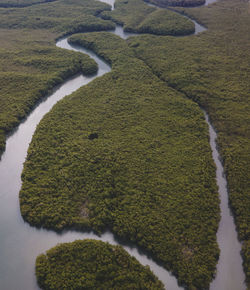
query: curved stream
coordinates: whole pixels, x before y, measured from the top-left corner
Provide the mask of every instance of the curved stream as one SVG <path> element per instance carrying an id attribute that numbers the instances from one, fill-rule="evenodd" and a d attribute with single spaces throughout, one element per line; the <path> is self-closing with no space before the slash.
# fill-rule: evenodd
<path id="1" fill-rule="evenodd" d="M 245 275 L 243 270 L 241 253 L 241 244 L 238 239 L 236 228 L 232 214 L 229 205 L 227 185 L 227 181 L 224 172 L 223 166 L 220 160 L 220 156 L 216 144 L 217 135 L 212 125 L 207 114 L 203 109 L 206 123 L 208 124 L 210 140 L 210 145 L 212 152 L 212 156 L 216 166 L 216 179 L 220 200 L 220 204 L 221 218 L 217 234 L 217 240 L 220 250 L 220 255 L 217 267 L 217 273 L 215 278 L 210 285 L 210 290 L 246 290 Z M 121 26 L 117 26 L 113 33 L 126 40 L 130 36 L 134 36 L 139 34 L 124 32 Z M 195 25 L 195 30 L 194 34 L 196 35 L 206 30 L 206 28 L 187 16 L 181 14 L 185 17 L 191 20 Z M 110 4 L 113 11 L 114 7 L 114 0 L 99 0 L 101 1 Z M 215 2 L 218 0 L 206 0 L 205 6 L 206 6 Z M 145 2 L 147 5 L 158 8 L 155 4 Z M 168 286 L 168 289 L 175 289 Z M 163 7 L 158 9 L 164 9 Z"/>
<path id="2" fill-rule="evenodd" d="M 21 187 L 21 175 L 23 164 L 25 160 L 29 144 L 37 125 L 46 113 L 49 112 L 56 102 L 96 78 L 110 71 L 110 66 L 92 52 L 81 47 L 69 45 L 66 38 L 57 41 L 57 46 L 63 48 L 82 52 L 87 54 L 93 58 L 97 63 L 99 68 L 98 72 L 95 76 L 87 77 L 79 75 L 69 79 L 62 85 L 54 89 L 53 93 L 43 100 L 33 111 L 28 117 L 8 138 L 6 144 L 6 149 L 2 157 L 0 164 L 0 258 L 0 290 L 27 290 L 38 289 L 34 273 L 34 268 L 35 260 L 38 255 L 54 246 L 58 243 L 69 242 L 79 239 L 91 238 L 106 241 L 112 244 L 120 244 L 109 231 L 99 237 L 93 233 L 84 233 L 69 231 L 59 234 L 52 231 L 34 228 L 25 223 L 20 214 L 18 195 Z M 223 176 L 223 168 L 219 160 L 219 155 L 215 144 L 216 135 L 211 126 L 206 115 L 206 119 L 209 125 L 210 141 L 214 159 L 217 167 L 217 178 L 221 199 L 221 204 L 222 218 L 217 236 L 221 251 L 221 256 L 218 265 L 218 275 L 211 285 L 211 289 L 216 290 L 241 290 L 245 289 L 244 282 L 244 275 L 241 264 L 242 262 L 239 253 L 241 247 L 238 241 L 233 220 L 228 207 L 228 201 L 226 187 L 226 182 Z M 158 265 L 150 258 L 135 247 L 130 245 L 122 245 L 130 254 L 134 256 L 144 265 L 149 265 L 152 270 L 169 290 L 184 289 L 177 285 L 176 278 L 171 275 L 164 269 Z M 125 39 L 132 34 L 124 33 L 122 27 L 117 26 L 114 33 Z M 108 3 L 113 7 L 114 0 L 102 1 Z"/>
<path id="3" fill-rule="evenodd" d="M 98 72 L 95 76 L 87 77 L 80 75 L 73 77 L 60 86 L 56 88 L 52 94 L 37 106 L 24 122 L 20 124 L 16 131 L 7 139 L 6 148 L 0 163 L 0 234 L 0 290 L 24 290 L 39 289 L 36 283 L 34 272 L 34 268 L 35 260 L 38 255 L 54 246 L 58 243 L 71 242 L 77 239 L 84 239 L 88 238 L 97 239 L 118 245 L 119 243 L 110 232 L 106 232 L 100 237 L 91 232 L 89 233 L 84 233 L 69 231 L 59 234 L 43 229 L 38 229 L 30 226 L 24 222 L 20 214 L 18 195 L 21 187 L 21 175 L 23 164 L 25 160 L 29 144 L 37 125 L 46 113 L 49 112 L 56 102 L 75 91 L 82 86 L 85 85 L 94 79 L 110 71 L 110 66 L 92 52 L 83 48 L 69 45 L 66 38 L 57 41 L 57 46 L 85 53 L 92 57 L 97 63 L 99 68 Z M 168 285 L 169 289 L 181 289 L 177 284 L 176 278 L 172 276 L 163 268 L 159 266 L 149 257 L 138 250 L 135 246 L 128 244 L 123 247 L 143 265 L 148 265 L 165 285 Z"/>
<path id="4" fill-rule="evenodd" d="M 217 266 L 217 275 L 210 285 L 210 290 L 243 290 L 247 288 L 244 282 L 245 277 L 242 265 L 242 259 L 240 254 L 241 248 L 241 244 L 238 239 L 233 217 L 229 206 L 227 186 L 227 182 L 224 173 L 223 165 L 220 160 L 220 156 L 216 144 L 217 135 L 209 120 L 208 115 L 204 112 L 206 121 L 209 127 L 210 145 L 211 146 L 213 159 L 216 165 L 216 178 L 220 199 L 221 218 L 217 234 L 217 241 L 220 248 L 220 257 Z"/>

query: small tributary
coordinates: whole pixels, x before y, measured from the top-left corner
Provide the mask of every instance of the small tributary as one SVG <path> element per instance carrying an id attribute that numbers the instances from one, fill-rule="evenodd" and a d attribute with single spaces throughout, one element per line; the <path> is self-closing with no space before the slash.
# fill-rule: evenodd
<path id="1" fill-rule="evenodd" d="M 220 199 L 221 218 L 217 235 L 217 241 L 219 245 L 220 249 L 220 256 L 219 261 L 217 265 L 217 274 L 215 278 L 212 282 L 210 286 L 210 290 L 243 290 L 247 288 L 244 282 L 245 278 L 242 265 L 242 259 L 240 254 L 241 248 L 241 244 L 238 239 L 233 217 L 230 210 L 229 206 L 227 184 L 226 178 L 225 178 L 223 166 L 221 162 L 219 153 L 217 148 L 216 141 L 217 135 L 214 129 L 209 120 L 208 115 L 204 112 L 206 121 L 209 127 L 210 145 L 211 146 L 213 159 L 216 165 L 216 177 Z"/>
<path id="2" fill-rule="evenodd" d="M 20 214 L 18 195 L 21 187 L 21 174 L 30 141 L 37 125 L 46 113 L 49 112 L 56 102 L 80 88 L 96 78 L 103 75 L 111 70 L 110 66 L 92 52 L 81 47 L 69 45 L 65 37 L 57 42 L 57 46 L 66 49 L 73 50 L 87 54 L 97 62 L 99 69 L 97 74 L 90 77 L 86 77 L 79 75 L 67 80 L 64 84 L 54 89 L 53 93 L 42 100 L 32 112 L 7 139 L 6 148 L 0 163 L 0 277 L 0 289 L 5 290 L 33 290 L 38 289 L 34 273 L 35 267 L 35 259 L 40 253 L 44 252 L 59 243 L 69 242 L 79 239 L 91 238 L 108 242 L 112 244 L 120 244 L 109 231 L 99 237 L 93 233 L 83 233 L 71 231 L 67 231 L 61 234 L 42 229 L 38 229 L 30 226 L 24 222 Z M 234 223 L 228 205 L 228 195 L 226 185 L 226 180 L 224 176 L 219 154 L 216 148 L 216 134 L 211 125 L 207 115 L 205 115 L 209 128 L 210 142 L 213 153 L 213 157 L 217 167 L 217 180 L 221 201 L 221 213 L 222 217 L 217 235 L 219 245 L 221 250 L 221 254 L 217 269 L 218 273 L 211 285 L 211 290 L 241 290 L 245 289 L 244 280 L 244 276 L 240 254 L 241 245 L 238 241 Z M 163 268 L 155 263 L 151 258 L 138 250 L 135 246 L 122 244 L 125 250 L 135 257 L 144 265 L 149 265 L 152 270 L 169 290 L 184 289 L 177 285 L 176 279 Z M 125 33 L 120 25 L 112 32 L 125 39 L 136 34 Z M 205 28 L 195 23 L 196 27 L 196 33 L 202 32 Z M 114 0 L 102 0 L 114 7 Z"/>

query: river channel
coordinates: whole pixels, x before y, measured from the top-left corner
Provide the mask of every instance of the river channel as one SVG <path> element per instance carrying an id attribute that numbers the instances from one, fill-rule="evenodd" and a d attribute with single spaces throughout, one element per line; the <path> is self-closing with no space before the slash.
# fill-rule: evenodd
<path id="1" fill-rule="evenodd" d="M 99 77 L 111 70 L 110 66 L 92 52 L 83 48 L 69 45 L 65 37 L 57 42 L 57 46 L 63 48 L 82 52 L 87 54 L 95 60 L 98 65 L 99 69 L 96 75 L 89 77 L 78 75 L 65 81 L 63 85 L 59 86 L 48 96 L 41 101 L 32 112 L 7 139 L 6 149 L 2 156 L 0 164 L 0 265 L 0 290 L 34 290 L 39 289 L 36 283 L 34 271 L 36 258 L 40 253 L 44 252 L 54 246 L 58 243 L 69 242 L 79 239 L 89 238 L 107 241 L 112 244 L 120 244 L 109 231 L 99 237 L 93 233 L 83 233 L 71 231 L 67 231 L 61 234 L 46 230 L 32 227 L 23 221 L 20 213 L 18 196 L 21 186 L 21 174 L 28 148 L 37 125 L 46 113 L 61 99 L 87 84 L 97 77 Z M 205 117 L 209 127 L 210 141 L 214 160 L 217 167 L 217 180 L 221 202 L 221 213 L 222 217 L 217 235 L 217 239 L 221 250 L 221 253 L 217 269 L 218 274 L 211 284 L 210 290 L 242 290 L 246 288 L 244 281 L 244 274 L 242 268 L 242 260 L 240 254 L 241 246 L 237 239 L 237 235 L 233 219 L 228 206 L 228 196 L 226 183 L 219 154 L 216 148 L 216 134 L 211 125 L 208 117 L 205 113 Z M 149 265 L 151 269 L 169 290 L 182 289 L 182 287 L 178 286 L 176 278 L 160 266 L 155 263 L 152 259 L 140 251 L 135 246 L 121 244 L 126 250 L 135 257 L 144 265 Z M 125 39 L 136 34 L 125 33 L 121 26 L 117 26 L 114 33 Z M 196 24 L 196 33 L 202 32 L 205 28 Z M 114 0 L 102 0 L 114 7 Z"/>

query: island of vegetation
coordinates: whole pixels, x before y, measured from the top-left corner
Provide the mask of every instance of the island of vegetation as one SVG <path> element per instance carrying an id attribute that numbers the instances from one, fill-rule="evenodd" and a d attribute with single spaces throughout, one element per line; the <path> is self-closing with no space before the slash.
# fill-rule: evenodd
<path id="1" fill-rule="evenodd" d="M 194 33 L 195 28 L 193 22 L 185 17 L 170 10 L 162 9 L 158 9 L 154 7 L 150 7 L 145 3 L 141 0 L 117 0 L 115 3 L 115 10 L 111 11 L 105 11 L 101 13 L 102 18 L 111 20 L 118 24 L 122 25 L 125 32 L 148 33 L 159 35 L 176 35 L 174 36 L 186 35 Z"/>
<path id="2" fill-rule="evenodd" d="M 59 230 L 66 228 L 92 229 L 100 233 L 108 228 L 121 238 L 132 241 L 149 252 L 167 268 L 176 274 L 180 282 L 188 287 L 207 288 L 214 274 L 219 252 L 216 240 L 216 234 L 219 218 L 219 202 L 215 178 L 215 170 L 212 159 L 207 128 L 203 114 L 197 104 L 189 100 L 182 94 L 170 88 L 153 73 L 142 61 L 135 57 L 133 47 L 129 48 L 125 40 L 108 32 L 100 32 L 72 36 L 69 41 L 92 49 L 112 65 L 112 72 L 97 79 L 61 101 L 49 112 L 38 126 L 29 149 L 22 176 L 23 184 L 20 194 L 21 211 L 25 220 L 35 226 Z M 98 138 L 88 138 L 94 134 L 98 134 Z"/>
<path id="3" fill-rule="evenodd" d="M 64 35 L 80 32 L 85 32 L 105 30 L 111 30 L 115 28 L 115 24 L 108 20 L 104 20 L 97 16 L 112 8 L 108 5 L 99 1 L 79 0 L 72 2 L 68 0 L 50 1 L 41 5 L 35 5 L 36 0 L 26 0 L 20 1 L 8 0 L 9 5 L 30 5 L 30 7 L 13 9 L 7 8 L 0 8 L 0 35 L 1 39 L 0 58 L 0 65 L 1 69 L 0 76 L 0 156 L 4 150 L 6 137 L 28 114 L 39 100 L 47 94 L 58 84 L 62 83 L 65 79 L 77 73 L 92 74 L 97 68 L 93 61 L 86 56 L 56 48 L 53 41 Z M 137 31 L 159 34 L 187 34 L 193 31 L 192 23 L 175 13 L 157 12 L 155 8 L 150 8 L 142 1 L 136 1 L 136 11 L 133 15 L 137 22 L 143 19 L 144 24 L 137 28 L 136 24 L 131 27 Z M 130 20 L 118 20 L 130 28 Z M 126 19 L 131 11 L 129 7 L 126 13 Z M 0 6 L 6 2 L 0 1 Z M 139 11 L 143 6 L 143 12 Z"/>
<path id="4" fill-rule="evenodd" d="M 202 124 L 202 116 L 192 125 L 183 126 L 176 110 L 180 101 L 180 92 L 206 108 L 219 134 L 219 142 L 228 178 L 231 204 L 235 214 L 240 236 L 244 242 L 243 249 L 245 272 L 249 271 L 248 237 L 249 225 L 248 163 L 249 138 L 247 130 L 242 130 L 247 123 L 248 107 L 245 102 L 248 90 L 247 72 L 239 80 L 240 72 L 235 74 L 236 64 L 240 61 L 242 71 L 249 61 L 237 50 L 238 44 L 245 48 L 249 44 L 245 36 L 248 28 L 247 11 L 243 6 L 235 32 L 229 24 L 233 17 L 239 17 L 233 10 L 237 3 L 220 2 L 220 6 L 216 4 L 211 7 L 180 11 L 190 14 L 208 27 L 208 31 L 198 36 L 183 38 L 160 37 L 150 35 L 132 38 L 126 43 L 118 38 L 104 33 L 72 37 L 71 41 L 92 49 L 112 64 L 112 73 L 93 83 L 59 104 L 40 125 L 31 145 L 23 176 L 24 184 L 21 198 L 22 214 L 31 224 L 59 229 L 66 227 L 94 228 L 97 232 L 107 227 L 121 237 L 134 241 L 151 252 L 153 256 L 178 275 L 179 281 L 189 287 L 206 288 L 211 280 L 218 254 L 215 238 L 218 220 L 218 198 L 216 194 L 212 194 L 210 199 L 208 192 L 215 192 L 213 166 L 209 172 L 207 165 L 211 163 L 209 149 L 205 144 L 207 139 L 206 134 L 196 127 Z M 194 104 L 180 106 L 187 123 L 195 119 L 193 114 L 196 110 Z M 46 135 L 57 136 L 61 136 L 48 147 L 49 139 Z M 91 141 L 86 137 L 97 131 L 99 138 Z M 173 127 L 163 121 L 163 115 L 174 122 Z M 58 121 L 63 115 L 64 121 L 63 127 L 58 129 Z M 58 159 L 53 152 L 53 145 L 61 152 Z M 72 204 L 72 200 L 76 200 L 75 213 L 68 207 Z M 39 166 L 39 160 L 46 163 L 47 172 Z M 160 102 L 161 91 L 164 87 L 163 97 L 168 104 Z M 223 46 L 226 40 L 232 44 L 226 51 Z M 233 102 L 231 96 L 238 94 L 237 102 Z M 201 223 L 207 235 L 202 238 Z M 66 190 L 63 180 L 70 180 Z M 243 115 L 238 113 L 241 107 L 246 111 Z M 47 192 L 51 194 L 45 205 L 44 197 L 48 198 Z M 65 107 L 70 113 L 68 117 L 64 112 Z M 226 83 L 230 75 L 231 87 Z M 192 139 L 199 131 L 198 140 Z M 154 142 L 154 147 L 143 147 Z M 43 196 L 43 207 L 38 203 Z M 204 203 L 208 208 L 204 209 L 199 206 Z M 163 142 L 162 133 L 163 132 L 167 142 Z M 187 156 L 187 147 L 192 156 Z M 66 131 L 75 133 L 67 136 Z M 161 79 L 164 83 L 155 77 L 152 72 Z M 189 141 L 195 147 L 189 148 Z M 191 204 L 185 199 L 191 197 Z M 195 223 L 194 216 L 200 217 Z M 207 265 L 199 263 L 203 259 Z M 49 126 L 52 132 L 46 132 Z M 202 166 L 201 157 L 205 158 Z M 53 209 L 58 208 L 58 215 Z M 231 186 L 237 184 L 236 190 Z M 204 184 L 200 180 L 205 177 Z M 207 153 L 201 152 L 206 148 Z M 61 187 L 55 185 L 62 183 Z"/>
<path id="5" fill-rule="evenodd" d="M 151 271 L 148 266 L 142 266 L 135 258 L 130 256 L 121 246 L 115 246 L 101 241 L 91 240 L 78 240 L 72 243 L 60 244 L 39 256 L 36 261 L 36 275 L 39 286 L 44 290 L 92 289 L 137 289 L 160 290 L 164 289 L 163 285 Z"/>

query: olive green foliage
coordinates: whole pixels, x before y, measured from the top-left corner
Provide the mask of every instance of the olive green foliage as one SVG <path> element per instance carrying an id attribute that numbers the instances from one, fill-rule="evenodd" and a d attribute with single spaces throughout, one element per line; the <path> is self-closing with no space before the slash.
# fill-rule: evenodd
<path id="1" fill-rule="evenodd" d="M 149 33 L 159 35 L 185 35 L 190 34 L 194 32 L 194 26 L 193 22 L 179 14 L 175 12 L 169 10 L 165 10 L 157 9 L 154 7 L 150 7 L 145 3 L 141 0 L 119 0 L 115 2 L 115 11 L 105 11 L 101 14 L 104 19 L 111 19 L 115 22 L 119 24 L 124 26 L 124 31 L 130 32 L 145 33 Z"/>
<path id="2" fill-rule="evenodd" d="M 0 0 L 0 7 L 8 8 L 15 7 L 24 7 L 39 4 L 48 2 L 57 1 L 55 0 Z"/>
<path id="3" fill-rule="evenodd" d="M 90 227 L 99 232 L 109 228 L 120 237 L 135 242 L 150 253 L 178 276 L 179 281 L 188 287 L 207 288 L 214 272 L 219 252 L 216 242 L 216 234 L 219 217 L 219 202 L 215 180 L 215 170 L 211 157 L 207 128 L 202 112 L 196 104 L 170 88 L 165 83 L 158 79 L 144 63 L 136 58 L 123 39 L 109 33 L 92 33 L 73 36 L 70 41 L 92 49 L 112 64 L 112 72 L 92 82 L 58 103 L 39 125 L 29 149 L 22 176 L 23 184 L 20 194 L 21 212 L 24 219 L 33 225 L 59 230 L 69 227 L 82 229 Z"/>
<path id="4" fill-rule="evenodd" d="M 245 240 L 243 246 L 242 250 L 243 252 L 243 259 L 244 257 L 243 264 L 246 275 L 247 289 L 249 290 L 250 288 L 250 240 L 248 239 L 249 240 Z"/>
<path id="5" fill-rule="evenodd" d="M 197 6 L 205 4 L 206 0 L 144 0 L 152 4 L 158 5 L 157 6 L 166 8 L 166 7 L 170 6 L 191 7 Z"/>
<path id="6" fill-rule="evenodd" d="M 62 0 L 40 5 L 36 5 L 20 9 L 0 9 L 0 28 L 9 29 L 47 29 L 57 33 L 64 34 L 79 32 L 103 30 L 109 30 L 114 28 L 114 24 L 109 21 L 104 21 L 103 19 L 95 17 L 104 10 L 109 10 L 110 6 L 104 3 L 98 1 L 84 0 Z"/>
<path id="7" fill-rule="evenodd" d="M 124 25 L 124 30 L 126 31 L 135 30 L 138 25 L 149 15 L 154 11 L 157 9 L 154 7 L 150 7 L 145 3 L 141 0 L 134 0 L 136 1 L 128 0 L 117 0 L 115 3 L 115 10 L 111 11 L 105 11 L 101 13 L 101 16 L 106 19 L 111 19 L 117 23 L 123 25 Z"/>
<path id="8" fill-rule="evenodd" d="M 158 10 L 152 13 L 139 25 L 138 30 L 141 33 L 149 33 L 159 35 L 172 35 L 177 36 L 190 34 L 194 33 L 195 29 L 194 23 L 181 15 L 169 10 L 165 10 L 159 9 Z"/>
<path id="9" fill-rule="evenodd" d="M 53 88 L 58 84 L 62 83 L 65 79 L 79 72 L 87 74 L 93 74 L 97 69 L 96 63 L 87 56 L 82 54 L 78 54 L 57 48 L 53 44 L 40 39 L 40 45 L 32 42 L 33 46 L 26 45 L 27 38 L 23 36 L 23 39 L 18 43 L 18 47 L 0 49 L 0 65 L 1 69 L 0 76 L 0 132 L 1 137 L 0 148 L 0 152 L 4 151 L 5 139 L 5 135 L 13 129 L 28 113 L 34 106 L 36 102 L 44 96 Z"/>
<path id="10" fill-rule="evenodd" d="M 106 9 L 111 9 L 108 5 L 95 1 L 78 1 L 65 0 L 52 3 L 46 3 L 42 5 L 36 5 L 20 9 L 19 8 L 13 9 L 4 8 L 0 9 L 0 35 L 1 39 L 0 60 L 0 155 L 5 147 L 5 142 L 6 134 L 10 132 L 31 110 L 37 101 L 47 94 L 56 85 L 61 83 L 67 78 L 77 73 L 92 74 L 97 70 L 97 65 L 89 57 L 56 48 L 54 42 L 55 39 L 64 34 L 77 31 L 83 31 L 104 30 L 114 28 L 114 24 L 96 17 L 100 12 Z"/>
<path id="11" fill-rule="evenodd" d="M 208 113 L 214 126 L 218 133 L 218 142 L 226 173 L 228 183 L 230 204 L 235 218 L 239 236 L 243 243 L 243 256 L 248 282 L 250 281 L 250 257 L 249 253 L 250 227 L 250 217 L 249 213 L 250 205 L 250 111 L 249 99 L 250 85 L 249 79 L 250 71 L 250 16 L 249 3 L 239 1 L 221 1 L 209 7 L 197 8 L 191 10 L 187 9 L 183 12 L 190 14 L 209 28 L 206 32 L 194 37 L 173 39 L 175 38 L 146 36 L 131 40 L 131 44 L 137 56 L 147 63 L 157 75 L 171 86 L 181 91 L 204 107 Z"/>
<path id="12" fill-rule="evenodd" d="M 144 289 L 157 290 L 164 289 L 163 285 L 151 271 L 148 266 L 142 266 L 135 258 L 130 256 L 121 246 L 115 246 L 101 241 L 91 240 L 78 240 L 72 243 L 60 244 L 39 256 L 36 261 L 36 274 L 39 286 L 44 290 L 61 289 L 125 289 Z"/>

